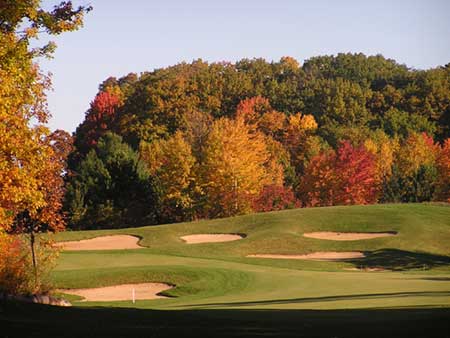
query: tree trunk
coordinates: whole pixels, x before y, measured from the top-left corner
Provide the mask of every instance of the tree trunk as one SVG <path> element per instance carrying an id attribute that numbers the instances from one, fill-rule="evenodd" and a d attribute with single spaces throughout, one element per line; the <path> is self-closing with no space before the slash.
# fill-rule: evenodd
<path id="1" fill-rule="evenodd" d="M 31 248 L 32 260 L 33 267 L 35 279 L 35 287 L 38 288 L 38 277 L 37 264 L 35 252 L 35 236 L 34 232 L 31 232 L 30 235 L 30 244 Z"/>

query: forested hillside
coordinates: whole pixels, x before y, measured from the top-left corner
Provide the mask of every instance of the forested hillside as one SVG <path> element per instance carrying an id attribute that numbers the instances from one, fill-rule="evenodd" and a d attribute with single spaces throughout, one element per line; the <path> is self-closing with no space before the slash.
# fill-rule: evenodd
<path id="1" fill-rule="evenodd" d="M 115 227 L 228 216 L 256 211 L 265 211 L 296 207 L 397 202 L 450 201 L 450 64 L 426 71 L 410 69 L 380 55 L 368 57 L 362 54 L 340 54 L 336 56 L 318 56 L 305 61 L 303 65 L 291 57 L 284 57 L 278 62 L 268 62 L 262 59 L 244 59 L 236 63 L 209 63 L 199 60 L 139 74 L 129 74 L 121 78 L 107 78 L 99 87 L 99 91 L 74 135 L 74 149 L 70 156 L 65 207 L 72 227 Z"/>

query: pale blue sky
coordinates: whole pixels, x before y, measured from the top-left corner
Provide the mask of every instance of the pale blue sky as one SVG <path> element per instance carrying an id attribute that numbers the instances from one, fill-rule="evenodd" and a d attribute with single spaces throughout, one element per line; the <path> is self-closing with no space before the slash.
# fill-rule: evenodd
<path id="1" fill-rule="evenodd" d="M 234 61 L 244 58 L 262 57 L 268 60 L 278 60 L 283 56 L 292 56 L 301 62 L 313 56 L 343 52 L 364 52 L 367 56 L 380 53 L 410 67 L 424 69 L 450 63 L 450 1 L 442 0 L 405 1 L 399 0 L 354 1 L 350 0 L 333 1 L 319 0 L 304 1 L 274 0 L 228 0 L 224 1 L 202 0 L 126 0 L 73 0 L 74 4 L 90 4 L 95 8 L 87 15 L 83 29 L 51 39 L 58 45 L 54 60 L 42 61 L 42 68 L 53 73 L 53 91 L 48 94 L 49 107 L 53 116 L 49 127 L 73 131 L 84 118 L 84 114 L 97 91 L 99 83 L 110 76 L 120 77 L 130 72 L 141 72 L 199 58 L 209 61 Z M 52 5 L 59 1 L 44 0 L 44 6 Z"/>

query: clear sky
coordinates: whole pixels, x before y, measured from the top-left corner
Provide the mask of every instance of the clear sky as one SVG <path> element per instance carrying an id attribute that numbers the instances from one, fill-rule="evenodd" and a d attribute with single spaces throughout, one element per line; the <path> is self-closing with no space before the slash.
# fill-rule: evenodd
<path id="1" fill-rule="evenodd" d="M 371 1 L 359 0 L 296 0 L 224 0 L 220 1 L 208 0 L 72 0 L 75 5 L 92 5 L 94 9 L 87 15 L 83 29 L 51 39 L 59 45 L 53 60 L 41 62 L 42 68 L 53 73 L 53 91 L 48 94 L 49 107 L 53 116 L 49 127 L 73 131 L 82 120 L 102 81 L 110 76 L 120 77 L 130 72 L 142 72 L 200 58 L 207 61 L 234 61 L 244 58 L 262 57 L 268 60 L 278 60 L 283 56 L 292 56 L 301 62 L 313 56 L 346 52 L 362 52 L 368 55 L 381 54 L 413 68 L 424 69 L 450 63 L 450 1 L 446 0 L 375 0 Z M 43 5 L 48 8 L 60 1 L 54 0 L 44 0 Z"/>

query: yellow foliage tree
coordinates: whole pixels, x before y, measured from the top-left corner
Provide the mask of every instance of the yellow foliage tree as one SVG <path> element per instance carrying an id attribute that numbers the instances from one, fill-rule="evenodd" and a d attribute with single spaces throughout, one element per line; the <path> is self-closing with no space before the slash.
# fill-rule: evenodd
<path id="1" fill-rule="evenodd" d="M 0 167 L 0 227 L 5 229 L 9 228 L 16 214 L 26 209 L 32 216 L 47 203 L 40 189 L 40 182 L 45 170 L 45 163 L 51 156 L 51 147 L 43 142 L 49 132 L 45 125 L 49 117 L 47 109 L 45 92 L 50 86 L 50 79 L 41 73 L 34 59 L 40 56 L 49 56 L 55 47 L 52 42 L 40 48 L 30 48 L 30 41 L 38 36 L 43 31 L 49 34 L 58 34 L 76 29 L 81 26 L 84 13 L 92 8 L 79 7 L 74 9 L 70 1 L 64 2 L 55 7 L 53 11 L 46 11 L 41 8 L 40 1 L 18 0 L 5 0 L 0 7 Z"/>
<path id="2" fill-rule="evenodd" d="M 373 137 L 365 140 L 364 143 L 366 150 L 370 152 L 374 156 L 375 162 L 376 167 L 377 181 L 381 183 L 383 179 L 387 179 L 391 176 L 392 172 L 392 166 L 394 162 L 395 158 L 395 154 L 399 151 L 399 143 L 398 139 L 394 138 L 392 139 L 382 131 L 377 131 Z"/>
<path id="3" fill-rule="evenodd" d="M 208 215 L 212 217 L 219 216 L 228 216 L 251 211 L 253 198 L 259 194 L 264 186 L 280 182 L 281 167 L 273 166 L 272 157 L 267 148 L 264 135 L 245 123 L 242 117 L 232 119 L 223 118 L 215 121 L 208 136 L 205 147 L 205 160 L 201 167 L 201 178 L 202 186 L 205 192 L 207 201 L 205 207 Z"/>
<path id="4" fill-rule="evenodd" d="M 403 175 L 411 175 L 417 172 L 421 165 L 434 165 L 438 151 L 438 146 L 434 143 L 433 139 L 424 133 L 411 133 L 399 149 L 397 153 L 397 164 L 400 171 Z"/>
<path id="5" fill-rule="evenodd" d="M 192 216 L 193 201 L 192 195 L 195 181 L 194 168 L 196 162 L 192 152 L 190 144 L 185 141 L 182 131 L 178 131 L 168 139 L 157 140 L 150 143 L 142 142 L 140 146 L 140 155 L 149 168 L 151 174 L 157 177 L 160 184 L 161 192 L 162 214 L 166 221 L 180 221 L 188 219 Z"/>

